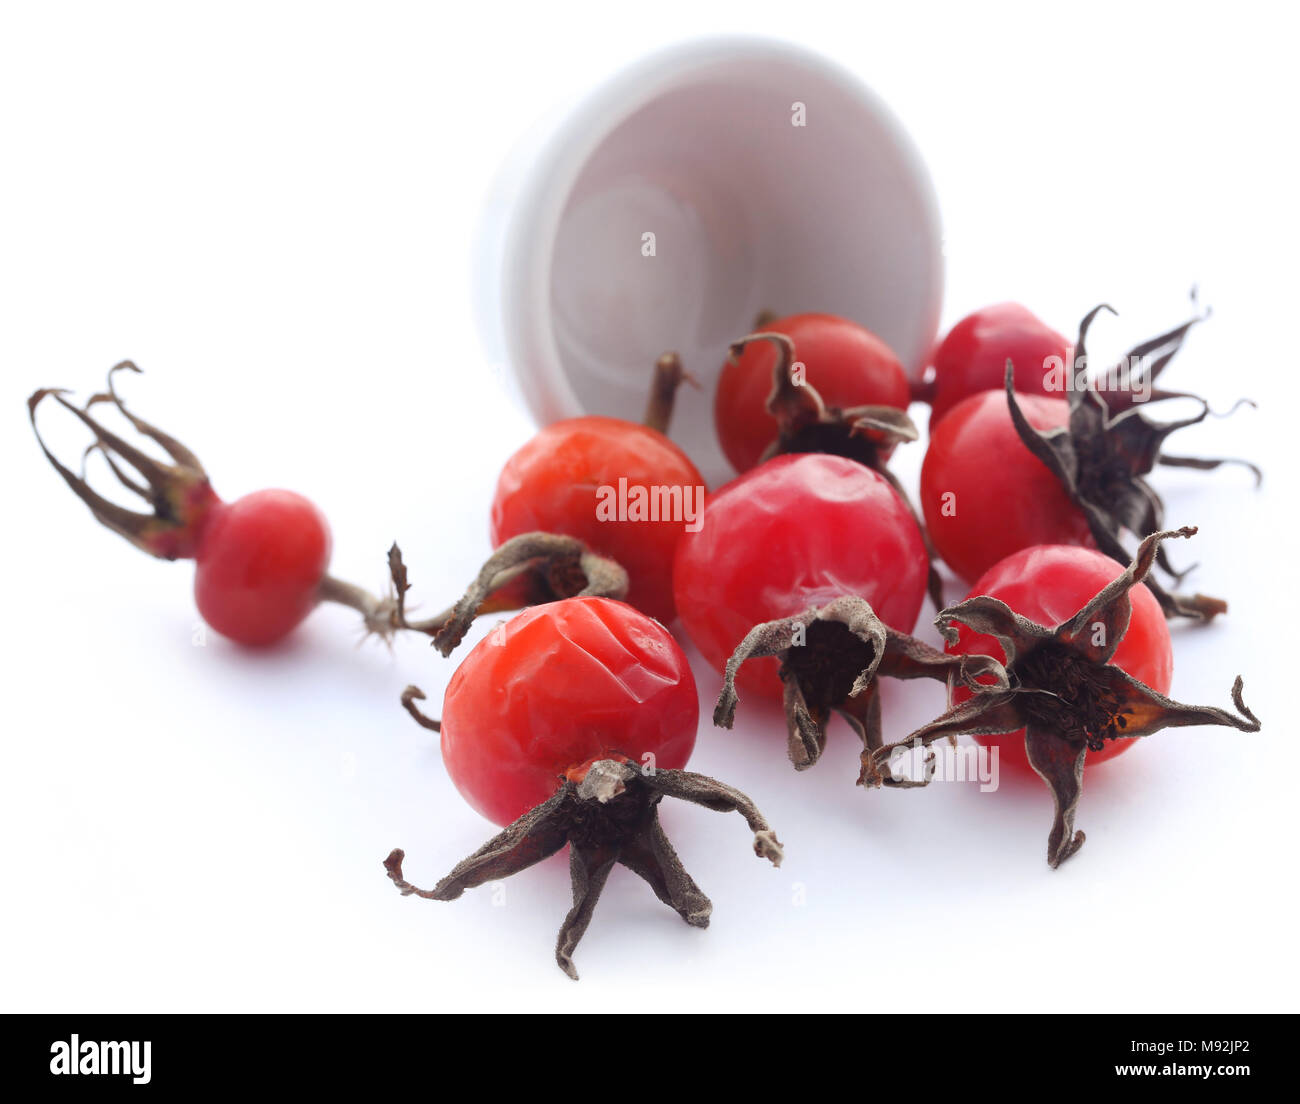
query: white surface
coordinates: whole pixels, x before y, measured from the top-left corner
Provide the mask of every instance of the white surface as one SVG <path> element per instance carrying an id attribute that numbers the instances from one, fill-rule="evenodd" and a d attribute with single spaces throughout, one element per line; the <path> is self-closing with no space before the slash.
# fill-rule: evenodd
<path id="1" fill-rule="evenodd" d="M 0 1003 L 6 1010 L 249 1009 L 1291 1009 L 1297 1004 L 1289 675 L 1266 653 L 1288 642 L 1270 607 L 1274 557 L 1292 560 L 1295 258 L 1294 33 L 1257 9 L 1018 11 L 746 3 L 666 5 L 620 29 L 606 7 L 479 9 L 218 6 L 8 7 L 0 24 L 0 288 L 7 492 L 4 772 L 0 773 Z M 1204 526 L 1177 559 L 1204 563 L 1194 585 L 1232 598 L 1233 614 L 1209 630 L 1178 629 L 1175 695 L 1222 705 L 1237 670 L 1266 728 L 1258 737 L 1205 729 L 1166 732 L 1087 778 L 1079 819 L 1089 843 L 1058 873 L 1042 861 L 1051 805 L 1039 786 L 863 793 L 849 733 L 837 727 L 822 765 L 797 777 L 784 762 L 778 718 L 745 702 L 734 734 L 702 730 L 694 768 L 723 776 L 759 800 L 788 847 L 779 872 L 753 858 L 739 818 L 671 807 L 664 822 L 716 910 L 709 932 L 689 930 L 629 874 L 617 873 L 577 956 L 584 980 L 568 983 L 550 957 L 569 893 L 563 859 L 511 880 L 503 908 L 481 890 L 449 905 L 398 898 L 379 866 L 391 846 L 405 846 L 412 879 L 434 879 L 490 833 L 448 784 L 434 743 L 397 708 L 396 692 L 413 680 L 436 698 L 453 668 L 418 641 L 356 649 L 348 611 L 320 610 L 289 645 L 269 655 L 191 644 L 190 566 L 153 563 L 95 524 L 38 457 L 21 401 L 42 383 L 94 390 L 112 361 L 131 355 L 149 374 L 128 383 L 135 406 L 194 446 L 227 496 L 278 484 L 310 494 L 334 522 L 336 573 L 377 586 L 389 540 L 402 541 L 419 597 L 430 607 L 459 589 L 486 551 L 486 509 L 498 465 L 530 432 L 484 367 L 468 308 L 472 224 L 490 178 L 528 116 L 664 41 L 721 29 L 779 31 L 843 60 L 882 94 L 911 128 L 935 175 L 948 235 L 947 323 L 986 301 L 1017 297 L 1063 328 L 1103 296 L 1123 314 L 1096 327 L 1098 352 L 1182 318 L 1193 280 L 1216 316 L 1196 333 L 1170 380 L 1226 404 L 1248 393 L 1264 408 L 1187 432 L 1177 450 L 1250 454 L 1270 472 L 1258 495 L 1241 472 L 1160 474 L 1172 522 Z M 888 687 L 887 730 L 903 733 L 941 707 L 938 687 Z M 899 471 L 914 482 L 920 445 L 899 450 Z M 78 436 L 50 416 L 51 434 L 71 456 Z"/>
<path id="2" fill-rule="evenodd" d="M 910 138 L 884 104 L 855 75 L 818 54 L 767 37 L 709 36 L 652 53 L 587 92 L 525 139 L 494 185 L 483 229 L 480 262 L 488 350 L 508 353 L 509 376 L 535 419 L 546 422 L 589 411 L 638 419 L 644 409 L 648 366 L 671 347 L 708 392 L 721 371 L 718 351 L 743 334 L 759 312 L 779 303 L 781 314 L 820 309 L 865 324 L 890 344 L 910 373 L 921 374 L 933 345 L 942 303 L 942 236 L 932 182 Z M 731 472 L 717 442 L 708 402 L 684 407 L 670 431 L 711 481 Z M 646 232 L 654 233 L 653 257 L 641 251 Z"/>

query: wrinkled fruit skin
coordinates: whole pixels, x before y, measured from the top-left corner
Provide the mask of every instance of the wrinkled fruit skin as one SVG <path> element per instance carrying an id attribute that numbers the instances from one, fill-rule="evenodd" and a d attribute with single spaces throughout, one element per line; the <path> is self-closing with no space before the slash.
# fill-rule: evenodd
<path id="1" fill-rule="evenodd" d="M 491 510 L 491 538 L 494 547 L 525 532 L 542 531 L 572 536 L 585 542 L 592 550 L 615 560 L 629 573 L 630 586 L 627 602 L 667 625 L 673 620 L 672 564 L 675 547 L 684 529 L 684 521 L 602 521 L 597 519 L 597 489 L 603 486 L 618 488 L 620 476 L 631 486 L 681 487 L 686 501 L 695 502 L 694 488 L 705 486 L 697 469 L 680 448 L 658 432 L 638 424 L 607 417 L 589 416 L 557 422 L 543 429 L 508 460 L 499 478 Z"/>
<path id="2" fill-rule="evenodd" d="M 978 580 L 967 597 L 986 594 L 1002 600 L 1015 612 L 1048 628 L 1067 620 L 1124 571 L 1124 567 L 1105 554 L 1091 549 L 1059 545 L 1025 548 L 997 564 Z M 1155 597 L 1144 584 L 1130 590 L 1132 612 L 1129 626 L 1111 662 L 1161 694 L 1169 694 L 1173 673 L 1172 645 L 1167 621 Z M 982 744 L 999 747 L 999 765 L 1033 775 L 1025 753 L 1024 729 L 1011 734 L 974 737 Z M 981 654 L 1004 660 L 1004 652 L 996 640 L 960 625 L 958 642 L 945 648 L 949 654 Z M 1137 744 L 1137 739 L 1109 740 L 1101 750 L 1085 753 L 1088 766 L 1115 757 Z M 971 692 L 959 687 L 953 693 L 954 704 L 968 699 Z"/>
<path id="3" fill-rule="evenodd" d="M 817 390 L 828 407 L 844 408 L 865 405 L 885 405 L 907 410 L 909 402 L 909 387 L 905 372 L 894 353 L 880 338 L 852 321 L 826 314 L 799 314 L 761 326 L 758 331 L 786 334 L 794 342 L 797 360 L 805 365 L 805 381 Z M 722 449 L 735 470 L 743 473 L 755 467 L 777 435 L 777 425 L 765 406 L 773 388 L 773 369 L 778 351 L 769 342 L 752 342 L 737 360 L 724 365 L 715 394 L 714 421 Z"/>
<path id="4" fill-rule="evenodd" d="M 566 772 L 599 758 L 622 757 L 639 767 L 648 752 L 659 769 L 681 769 L 693 750 L 698 721 L 698 701 L 695 683 L 684 653 L 664 627 L 625 603 L 597 597 L 580 597 L 534 606 L 495 629 L 472 650 L 452 676 L 444 698 L 440 744 L 448 773 L 467 802 L 488 819 L 504 827 L 547 799 L 561 786 Z"/>
<path id="5" fill-rule="evenodd" d="M 317 605 L 319 588 L 328 567 L 332 542 L 327 522 L 317 507 L 304 497 L 291 491 L 272 489 L 251 493 L 233 502 L 213 506 L 204 524 L 196 553 L 195 598 L 201 617 L 218 633 L 245 645 L 263 646 L 275 643 L 294 629 Z"/>
<path id="6" fill-rule="evenodd" d="M 963 580 L 974 580 L 999 561 L 1021 549 L 1042 544 L 1071 544 L 1090 548 L 1096 546 L 1086 519 L 1058 480 L 1023 444 L 1012 423 L 1005 392 L 983 392 L 963 400 L 936 426 L 921 471 L 920 498 L 927 529 L 938 554 Z M 1017 400 L 1031 426 L 1045 430 L 1068 423 L 1068 403 L 1063 399 L 1025 394 Z"/>
<path id="7" fill-rule="evenodd" d="M 967 397 L 985 391 L 1003 389 L 1005 366 L 1008 359 L 1013 361 L 1016 391 L 1027 395 L 1048 394 L 1044 384 L 1047 358 L 1059 358 L 1063 365 L 1073 364 L 1073 344 L 1018 303 L 1000 303 L 974 312 L 957 323 L 936 349 L 932 358 L 934 374 L 931 386 L 931 432 L 951 409 Z"/>
<path id="8" fill-rule="evenodd" d="M 923 537 L 908 508 L 881 475 L 851 460 L 831 455 L 805 454 L 776 457 L 719 489 L 707 502 L 702 530 L 686 534 L 678 548 L 673 581 L 682 625 L 708 662 L 720 671 L 745 634 L 757 624 L 793 615 L 846 594 L 866 599 L 886 625 L 911 633 L 925 597 L 928 567 Z M 780 698 L 777 659 L 764 657 L 744 664 L 737 678 L 738 688 Z"/>

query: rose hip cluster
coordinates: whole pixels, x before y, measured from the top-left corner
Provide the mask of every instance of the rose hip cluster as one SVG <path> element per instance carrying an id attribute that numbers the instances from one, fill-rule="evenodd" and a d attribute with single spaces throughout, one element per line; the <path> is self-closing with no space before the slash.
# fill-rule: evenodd
<path id="1" fill-rule="evenodd" d="M 573 954 L 614 865 L 628 867 L 689 924 L 706 927 L 712 905 L 686 871 L 658 821 L 664 795 L 745 817 L 756 854 L 780 865 L 783 847 L 753 801 L 725 783 L 685 770 L 699 727 L 695 677 L 669 626 L 677 623 L 722 678 L 713 723 L 729 729 L 743 694 L 782 702 L 792 766 L 804 771 L 820 759 L 832 713 L 844 718 L 861 743 L 859 785 L 917 787 L 931 780 L 935 744 L 965 735 L 998 748 L 1004 764 L 1038 773 L 1055 801 L 1047 858 L 1054 868 L 1079 850 L 1085 835 L 1073 827 L 1085 769 L 1164 727 L 1211 724 L 1258 731 L 1238 677 L 1230 690 L 1235 712 L 1171 701 L 1171 616 L 1207 622 L 1228 608 L 1223 600 L 1181 592 L 1163 542 L 1194 535 L 1195 527 L 1166 528 L 1161 500 L 1146 479 L 1160 465 L 1209 469 L 1233 461 L 1172 456 L 1162 450 L 1168 435 L 1209 415 L 1205 401 L 1157 384 L 1200 316 L 1137 347 L 1105 374 L 1087 370 L 1086 339 L 1101 306 L 1086 315 L 1072 344 L 1015 303 L 970 314 L 935 349 L 928 378 L 913 387 L 887 344 L 858 324 L 826 314 L 760 317 L 754 332 L 732 344 L 713 401 L 721 449 L 740 475 L 705 498 L 700 472 L 666 433 L 684 368 L 671 352 L 656 363 L 644 424 L 591 415 L 547 425 L 505 463 L 491 508 L 492 554 L 460 600 L 435 618 L 407 618 L 408 571 L 396 544 L 388 552 L 389 591 L 381 598 L 329 576 L 330 532 L 316 507 L 291 491 L 260 491 L 226 504 L 191 451 L 130 411 L 113 381 L 81 407 L 56 390 L 37 391 L 30 412 L 51 396 L 85 425 L 114 476 L 150 508 L 133 512 L 105 498 L 40 444 L 58 473 L 101 522 L 160 559 L 195 559 L 197 607 L 212 628 L 248 646 L 284 638 L 321 600 L 356 608 L 368 633 L 422 632 L 447 657 L 481 613 L 523 610 L 485 635 L 453 672 L 438 720 L 421 711 L 422 691 L 408 686 L 401 703 L 422 725 L 439 732 L 445 769 L 467 802 L 504 829 L 427 891 L 405 880 L 401 849 L 383 863 L 401 893 L 450 901 L 466 889 L 510 875 L 568 847 L 574 900 L 555 945 L 558 965 L 576 979 Z M 885 739 L 880 678 L 935 679 L 946 686 L 946 710 L 904 739 Z M 930 436 L 916 511 L 888 465 L 894 449 L 920 437 L 907 409 L 916 399 L 930 404 Z M 163 462 L 103 426 L 91 411 L 106 402 L 169 457 Z M 912 636 L 927 594 L 934 603 L 942 649 Z M 936 560 L 973 585 L 963 601 L 946 606 Z M 1177 397 L 1200 406 L 1184 420 L 1153 421 L 1147 407 Z M 925 770 L 898 774 L 899 752 L 920 749 Z"/>

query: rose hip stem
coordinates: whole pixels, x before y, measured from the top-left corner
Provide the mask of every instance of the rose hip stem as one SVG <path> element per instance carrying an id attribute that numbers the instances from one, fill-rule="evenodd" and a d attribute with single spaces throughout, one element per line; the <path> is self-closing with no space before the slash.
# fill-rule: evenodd
<path id="1" fill-rule="evenodd" d="M 1006 363 L 1004 382 L 1011 417 L 1017 433 L 1031 453 L 1054 474 L 1083 514 L 1099 548 L 1122 564 L 1130 559 L 1119 537 L 1126 530 L 1143 539 L 1164 526 L 1164 502 L 1144 478 L 1159 464 L 1208 470 L 1227 464 L 1245 465 L 1260 483 L 1261 469 L 1245 460 L 1161 456 L 1162 445 L 1173 432 L 1204 420 L 1211 413 L 1208 402 L 1192 394 L 1156 389 L 1154 383 L 1182 345 L 1189 330 L 1207 315 L 1198 315 L 1182 325 L 1136 346 L 1105 378 L 1116 381 L 1101 391 L 1087 373 L 1086 337 L 1093 319 L 1103 310 L 1116 313 L 1108 304 L 1097 305 L 1080 322 L 1068 392 L 1069 421 L 1066 426 L 1044 431 L 1036 430 L 1023 414 L 1016 396 L 1012 361 Z M 1225 601 L 1200 595 L 1185 596 L 1172 593 L 1150 577 L 1146 582 L 1167 615 L 1209 620 L 1228 609 Z M 1182 397 L 1201 404 L 1201 412 L 1181 420 L 1158 423 L 1143 415 L 1141 394 L 1150 402 Z M 1161 549 L 1156 562 L 1177 582 L 1187 573 L 1174 571 Z"/>
<path id="2" fill-rule="evenodd" d="M 99 522 L 150 555 L 167 560 L 198 558 L 203 532 L 212 515 L 226 506 L 212 488 L 209 477 L 196 455 L 178 440 L 135 415 L 116 392 L 114 378 L 120 371 L 142 372 L 132 361 L 122 361 L 108 372 L 107 392 L 93 394 L 82 408 L 68 400 L 64 389 L 48 388 L 37 390 L 28 400 L 29 416 L 41 450 L 67 485 L 88 507 Z M 151 513 L 132 511 L 98 494 L 85 479 L 66 467 L 45 444 L 36 422 L 36 410 L 50 396 L 85 425 L 95 437 L 84 456 L 99 452 L 120 484 L 151 507 Z M 358 586 L 321 573 L 315 594 L 316 600 L 340 603 L 361 612 L 366 631 L 387 638 L 401 629 L 430 633 L 439 627 L 403 620 L 392 597 L 378 597 Z M 90 413 L 92 406 L 110 402 L 138 433 L 160 446 L 171 462 L 160 461 L 103 426 Z"/>
<path id="3" fill-rule="evenodd" d="M 618 759 L 601 759 L 570 773 L 552 798 L 528 812 L 460 863 L 432 889 L 419 889 L 403 877 L 404 850 L 394 849 L 383 863 L 389 877 L 403 894 L 444 901 L 454 900 L 467 889 L 507 877 L 537 863 L 569 844 L 573 905 L 561 925 L 555 951 L 556 962 L 571 979 L 579 978 L 572 955 L 587 928 L 613 866 L 619 862 L 645 880 L 659 899 L 675 910 L 692 927 L 707 928 L 713 906 L 685 869 L 659 823 L 657 805 L 666 795 L 722 812 L 740 812 L 754 834 L 753 852 L 779 866 L 783 857 L 782 847 L 765 818 L 746 795 L 709 777 L 680 769 L 645 771 Z"/>
<path id="4" fill-rule="evenodd" d="M 879 676 L 907 679 L 928 678 L 974 687 L 977 676 L 993 677 L 996 685 L 1006 686 L 1006 674 L 1001 664 L 987 656 L 951 656 L 884 624 L 864 599 L 849 595 L 795 615 L 755 626 L 746 636 L 726 664 L 723 687 L 714 710 L 714 725 L 731 729 L 738 700 L 734 680 L 744 661 L 769 655 L 779 659 L 788 734 L 788 755 L 796 770 L 806 770 L 818 761 L 824 749 L 830 713 L 837 712 L 847 721 L 863 744 L 858 784 L 914 786 L 924 782 L 894 779 L 887 763 L 873 766 L 872 755 L 883 746 Z"/>
<path id="5" fill-rule="evenodd" d="M 867 785 L 879 785 L 887 777 L 885 769 L 896 749 L 926 747 L 943 737 L 955 744 L 957 735 L 995 735 L 1024 730 L 1028 760 L 1052 792 L 1056 810 L 1048 844 L 1048 862 L 1054 869 L 1077 852 L 1085 840 L 1084 832 L 1074 830 L 1074 817 L 1081 792 L 1086 751 L 1102 747 L 1107 740 L 1141 738 L 1168 727 L 1219 725 L 1253 733 L 1261 723 L 1242 701 L 1242 678 L 1237 675 L 1230 694 L 1240 717 L 1215 707 L 1184 705 L 1165 697 L 1109 662 L 1128 628 L 1131 610 L 1130 590 L 1147 579 L 1162 540 L 1194 536 L 1195 526 L 1147 535 L 1127 569 L 1068 620 L 1050 628 L 1027 620 L 997 598 L 976 595 L 940 613 L 935 624 L 950 644 L 958 640 L 958 625 L 995 638 L 1004 651 L 1007 682 L 990 685 L 967 683 L 974 695 L 900 742 L 879 748 L 871 757 Z"/>
<path id="6" fill-rule="evenodd" d="M 680 357 L 676 352 L 669 351 L 662 354 L 656 362 L 651 387 L 642 421 L 643 425 L 667 436 L 670 425 L 678 389 L 683 382 L 699 389 L 699 382 L 684 370 Z"/>

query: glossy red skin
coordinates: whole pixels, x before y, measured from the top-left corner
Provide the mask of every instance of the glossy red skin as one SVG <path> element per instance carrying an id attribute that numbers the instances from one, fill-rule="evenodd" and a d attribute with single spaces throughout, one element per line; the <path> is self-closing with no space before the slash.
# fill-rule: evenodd
<path id="1" fill-rule="evenodd" d="M 1021 304 L 1007 302 L 993 305 L 974 312 L 956 324 L 936 349 L 932 358 L 934 373 L 931 385 L 931 433 L 942 418 L 963 399 L 982 391 L 1003 389 L 1006 359 L 1012 359 L 1016 391 L 1028 394 L 1051 394 L 1044 383 L 1049 369 L 1044 366 L 1049 357 L 1061 358 L 1062 365 L 1072 363 L 1072 343 L 1044 323 Z"/>
<path id="2" fill-rule="evenodd" d="M 755 624 L 798 613 L 846 594 L 864 597 L 887 624 L 905 633 L 913 630 L 926 592 L 927 558 L 919 527 L 900 497 L 878 473 L 846 458 L 821 454 L 779 456 L 720 488 L 707 502 L 702 530 L 686 534 L 678 546 L 674 578 L 677 603 L 683 627 L 708 662 L 721 672 L 735 647 Z M 739 688 L 777 698 L 782 693 L 774 658 L 747 661 L 736 680 Z"/>
<path id="3" fill-rule="evenodd" d="M 936 427 L 923 462 L 920 485 L 921 506 L 932 542 L 944 561 L 963 579 L 970 581 L 1013 552 L 1038 544 L 1067 544 L 1096 547 L 1086 519 L 1057 479 L 1023 444 L 1012 425 L 1005 392 L 983 392 L 963 400 Z M 1062 399 L 1025 395 L 1017 400 L 1032 427 L 1042 430 L 1064 425 L 1068 420 L 1068 403 Z M 955 514 L 943 515 L 944 494 L 955 493 Z"/>
<path id="4" fill-rule="evenodd" d="M 639 766 L 650 752 L 658 769 L 682 769 L 690 757 L 698 724 L 698 697 L 686 655 L 664 627 L 627 604 L 603 598 L 582 597 L 535 606 L 512 618 L 480 641 L 455 671 L 447 688 L 441 720 L 441 748 L 449 775 L 469 804 L 487 818 L 504 827 L 554 794 L 565 773 L 596 758 L 620 756 Z"/>
<path id="5" fill-rule="evenodd" d="M 805 365 L 805 380 L 816 389 L 828 406 L 884 405 L 906 410 L 911 396 L 904 369 L 891 349 L 873 333 L 858 324 L 833 315 L 809 313 L 790 316 L 761 327 L 763 331 L 786 334 L 795 344 L 796 359 Z M 772 390 L 772 373 L 778 350 L 767 341 L 749 344 L 736 362 L 724 365 L 715 394 L 714 421 L 723 451 L 735 469 L 742 473 L 755 467 L 777 434 L 776 423 L 765 407 Z"/>
<path id="6" fill-rule="evenodd" d="M 325 517 L 309 500 L 291 491 L 262 490 L 212 508 L 203 528 L 196 554 L 195 599 L 202 617 L 215 631 L 240 643 L 255 646 L 270 645 L 287 635 L 310 613 L 319 600 L 319 589 L 330 560 L 331 536 Z"/>
<path id="7" fill-rule="evenodd" d="M 1059 545 L 1025 548 L 997 564 L 978 580 L 967 596 L 988 595 L 999 599 L 1023 616 L 1050 629 L 1071 617 L 1123 571 L 1123 567 L 1104 553 L 1091 549 Z M 1150 590 L 1143 584 L 1131 589 L 1132 612 L 1129 627 L 1110 662 L 1163 695 L 1169 693 L 1173 669 L 1172 644 L 1166 619 Z M 982 744 L 999 747 L 999 765 L 1034 773 L 1025 755 L 1023 729 L 1011 734 L 975 737 Z M 995 639 L 959 626 L 959 640 L 945 649 L 951 654 L 981 654 L 1005 660 L 1004 652 Z M 1116 757 L 1138 742 L 1137 738 L 1108 741 L 1102 750 L 1085 753 L 1089 765 Z M 954 692 L 954 703 L 966 700 L 971 692 L 959 687 Z"/>
<path id="8" fill-rule="evenodd" d="M 532 531 L 545 531 L 577 537 L 594 550 L 617 560 L 629 573 L 628 602 L 666 624 L 673 620 L 672 565 L 675 547 L 685 527 L 682 521 L 599 521 L 596 515 L 598 487 L 617 487 L 620 477 L 626 478 L 629 486 L 661 486 L 704 487 L 704 481 L 685 453 L 661 433 L 635 423 L 599 416 L 589 416 L 557 422 L 543 429 L 508 460 L 499 478 L 491 510 L 491 537 L 494 547 L 517 535 Z"/>

